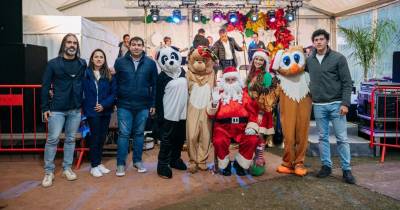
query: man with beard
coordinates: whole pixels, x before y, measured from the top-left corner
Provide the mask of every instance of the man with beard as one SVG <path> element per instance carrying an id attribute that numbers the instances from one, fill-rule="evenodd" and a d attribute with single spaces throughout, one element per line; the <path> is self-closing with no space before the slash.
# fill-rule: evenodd
<path id="1" fill-rule="evenodd" d="M 229 146 L 232 139 L 239 144 L 239 151 L 235 158 L 233 166 L 236 170 L 237 175 L 242 176 L 246 174 L 245 170 L 249 169 L 256 148 L 258 143 L 258 135 L 257 114 L 250 98 L 246 91 L 243 91 L 243 84 L 240 78 L 239 72 L 233 67 L 227 67 L 223 73 L 223 78 L 220 85 L 222 90 L 215 88 L 212 93 L 212 101 L 207 110 L 210 117 L 215 118 L 215 122 L 213 130 L 213 144 L 218 160 L 218 167 L 221 169 L 224 176 L 231 176 L 231 166 L 229 156 Z"/>
<path id="2" fill-rule="evenodd" d="M 67 34 L 63 39 L 59 51 L 59 56 L 49 61 L 44 74 L 43 78 L 41 94 L 41 108 L 43 112 L 43 119 L 48 122 L 48 137 L 46 142 L 44 155 L 45 167 L 45 175 L 41 185 L 44 187 L 50 187 L 54 179 L 54 168 L 55 170 L 54 160 L 56 153 L 59 140 L 59 136 L 64 127 L 65 132 L 64 151 L 63 171 L 62 176 L 71 181 L 78 179 L 76 175 L 71 169 L 75 147 L 75 136 L 80 124 L 81 116 L 81 107 L 83 91 L 82 86 L 82 81 L 83 73 L 87 66 L 85 60 L 81 59 L 79 45 L 77 37 L 73 34 Z M 51 86 L 52 97 L 49 96 Z"/>

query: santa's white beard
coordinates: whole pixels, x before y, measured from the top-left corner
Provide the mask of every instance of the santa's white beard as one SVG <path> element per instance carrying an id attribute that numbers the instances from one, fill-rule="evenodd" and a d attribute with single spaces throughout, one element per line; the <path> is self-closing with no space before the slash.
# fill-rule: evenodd
<path id="1" fill-rule="evenodd" d="M 223 89 L 223 92 L 221 98 L 224 105 L 229 104 L 230 100 L 239 102 L 237 103 L 242 103 L 243 90 L 239 82 L 235 82 L 231 84 L 230 84 L 223 82 L 221 85 Z"/>

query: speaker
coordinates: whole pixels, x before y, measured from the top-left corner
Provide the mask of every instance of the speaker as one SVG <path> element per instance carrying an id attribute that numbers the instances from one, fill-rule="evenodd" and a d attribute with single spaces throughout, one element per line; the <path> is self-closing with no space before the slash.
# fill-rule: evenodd
<path id="1" fill-rule="evenodd" d="M 2 0 L 4 1 L 0 1 L 0 43 L 22 43 L 23 38 L 22 25 L 22 0 L 18 0 L 6 1 Z"/>
<path id="2" fill-rule="evenodd" d="M 3 74 L 0 78 L 0 84 L 41 84 L 44 71 L 46 67 L 47 61 L 47 47 L 32 45 L 24 44 L 11 43 L 7 44 L 0 44 L 0 51 L 1 67 Z"/>
<path id="3" fill-rule="evenodd" d="M 397 51 L 393 53 L 393 62 L 392 69 L 393 67 L 392 72 L 392 82 L 396 83 L 400 83 L 400 51 Z"/>

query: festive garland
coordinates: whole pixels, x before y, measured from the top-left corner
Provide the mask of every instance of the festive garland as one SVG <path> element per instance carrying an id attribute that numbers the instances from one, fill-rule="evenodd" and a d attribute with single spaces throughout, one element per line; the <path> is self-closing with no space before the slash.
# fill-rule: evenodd
<path id="1" fill-rule="evenodd" d="M 201 15 L 200 20 L 201 23 L 203 24 L 207 24 L 210 20 L 210 18 L 205 17 L 207 16 Z M 147 16 L 146 17 L 145 21 L 142 22 L 145 22 L 147 24 L 153 23 L 157 23 L 154 21 L 153 20 L 151 15 L 149 15 Z M 164 18 L 163 21 L 167 22 L 168 23 L 174 23 L 173 19 L 170 15 L 169 17 Z M 157 21 L 158 22 L 163 20 L 161 20 Z"/>
<path id="2" fill-rule="evenodd" d="M 227 22 L 224 26 L 228 32 L 236 30 L 240 30 L 238 31 L 243 32 L 244 30 L 247 19 L 247 17 L 240 12 L 238 11 L 236 11 L 237 21 L 235 22 L 231 22 L 228 14 L 224 16 L 224 18 Z"/>

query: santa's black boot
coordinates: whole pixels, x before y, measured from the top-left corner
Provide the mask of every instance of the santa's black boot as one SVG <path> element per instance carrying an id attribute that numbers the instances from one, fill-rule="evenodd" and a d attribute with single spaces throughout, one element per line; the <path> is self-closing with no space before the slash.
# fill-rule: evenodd
<path id="1" fill-rule="evenodd" d="M 238 176 L 245 176 L 246 174 L 245 170 L 241 167 L 237 161 L 235 160 L 233 164 L 234 169 L 235 167 L 236 173 Z"/>
<path id="2" fill-rule="evenodd" d="M 162 165 L 158 164 L 157 167 L 157 173 L 161 178 L 170 179 L 172 178 L 172 172 L 171 168 L 167 165 Z"/>
<path id="3" fill-rule="evenodd" d="M 222 175 L 227 176 L 231 176 L 231 163 L 230 161 L 225 169 L 222 169 Z"/>

